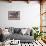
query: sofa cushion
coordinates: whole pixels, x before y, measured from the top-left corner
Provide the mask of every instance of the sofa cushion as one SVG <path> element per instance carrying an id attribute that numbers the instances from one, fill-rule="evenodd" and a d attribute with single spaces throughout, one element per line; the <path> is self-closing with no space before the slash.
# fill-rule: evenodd
<path id="1" fill-rule="evenodd" d="M 30 28 L 27 28 L 27 33 L 26 31 L 25 35 L 30 35 Z"/>
<path id="2" fill-rule="evenodd" d="M 32 42 L 33 39 L 34 41 L 34 37 L 32 36 L 27 35 L 23 35 L 15 33 L 15 34 L 9 36 L 9 37 L 11 40 L 14 39 L 16 40 L 20 40 L 20 42 Z"/>
<path id="3" fill-rule="evenodd" d="M 26 34 L 27 30 L 27 28 L 23 28 L 22 30 L 21 28 L 21 32 L 23 35 Z"/>
<path id="4" fill-rule="evenodd" d="M 14 28 L 14 33 L 20 33 L 21 29 L 19 28 Z"/>
<path id="5" fill-rule="evenodd" d="M 8 32 L 14 34 L 14 27 L 9 27 Z"/>

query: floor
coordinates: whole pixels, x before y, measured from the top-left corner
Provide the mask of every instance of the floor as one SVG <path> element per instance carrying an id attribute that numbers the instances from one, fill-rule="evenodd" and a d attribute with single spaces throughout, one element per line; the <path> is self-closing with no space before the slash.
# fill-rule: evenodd
<path id="1" fill-rule="evenodd" d="M 46 46 L 45 42 L 44 44 L 42 40 L 40 40 L 36 41 L 38 40 L 34 41 L 33 43 L 21 43 L 13 45 L 7 44 L 3 45 L 6 46 Z M 2 46 L 1 44 L 0 46 Z"/>
<path id="2" fill-rule="evenodd" d="M 45 42 L 44 44 L 42 40 L 40 40 L 36 41 L 38 40 L 34 41 L 33 43 L 29 43 L 21 44 L 21 46 L 46 46 Z"/>

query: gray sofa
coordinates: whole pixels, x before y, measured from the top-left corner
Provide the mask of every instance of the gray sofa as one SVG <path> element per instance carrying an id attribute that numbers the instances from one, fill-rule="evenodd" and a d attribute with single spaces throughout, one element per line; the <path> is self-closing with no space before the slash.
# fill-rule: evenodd
<path id="1" fill-rule="evenodd" d="M 33 36 L 25 35 L 23 35 L 15 33 L 15 34 L 12 35 L 12 34 L 8 37 L 12 40 L 13 39 L 18 40 L 20 40 L 21 43 L 28 43 L 33 42 L 34 39 Z"/>
<path id="2" fill-rule="evenodd" d="M 14 40 L 20 40 L 21 43 L 28 43 L 33 42 L 34 38 L 32 35 L 32 30 L 30 31 L 30 35 L 27 33 L 23 35 L 21 32 L 21 29 L 27 29 L 25 28 L 15 28 L 11 27 L 10 26 L 9 31 L 11 34 L 9 36 L 5 37 L 5 39 L 9 39 L 10 37 L 10 40 L 16 39 Z"/>

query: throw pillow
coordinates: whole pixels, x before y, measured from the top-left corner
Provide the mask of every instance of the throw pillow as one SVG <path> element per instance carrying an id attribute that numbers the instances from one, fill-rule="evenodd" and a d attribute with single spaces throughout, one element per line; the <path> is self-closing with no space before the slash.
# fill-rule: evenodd
<path id="1" fill-rule="evenodd" d="M 21 33 L 24 35 L 27 31 L 26 27 L 25 29 L 21 29 Z"/>
<path id="2" fill-rule="evenodd" d="M 14 34 L 14 27 L 9 27 L 8 32 Z"/>
<path id="3" fill-rule="evenodd" d="M 19 28 L 15 28 L 14 31 L 14 33 L 20 33 L 21 29 Z"/>

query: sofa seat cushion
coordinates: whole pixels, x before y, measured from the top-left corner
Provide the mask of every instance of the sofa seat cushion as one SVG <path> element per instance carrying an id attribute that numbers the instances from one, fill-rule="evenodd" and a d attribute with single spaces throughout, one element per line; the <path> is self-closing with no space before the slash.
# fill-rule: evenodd
<path id="1" fill-rule="evenodd" d="M 35 39 L 33 38 L 35 37 L 27 35 L 23 35 L 15 33 L 15 34 L 9 36 L 10 40 L 16 39 L 14 40 L 20 40 L 22 43 L 24 39 L 24 42 L 27 42 L 25 41 L 30 42 Z"/>

